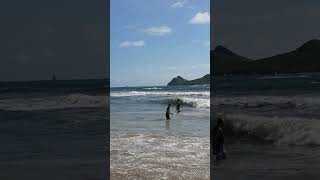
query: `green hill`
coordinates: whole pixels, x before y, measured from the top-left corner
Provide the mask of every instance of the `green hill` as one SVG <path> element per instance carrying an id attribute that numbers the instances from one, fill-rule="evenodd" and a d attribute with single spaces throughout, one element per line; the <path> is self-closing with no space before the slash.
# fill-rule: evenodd
<path id="1" fill-rule="evenodd" d="M 211 64 L 213 67 L 213 71 L 214 75 L 235 74 L 263 74 L 286 73 L 291 73 L 314 72 L 320 72 L 320 40 L 315 39 L 309 41 L 305 43 L 301 46 L 294 50 L 274 56 L 261 59 L 253 60 L 240 56 L 234 53 L 226 48 L 221 46 L 217 46 L 215 50 L 211 51 Z"/>
<path id="2" fill-rule="evenodd" d="M 176 76 L 178 77 L 172 79 L 167 85 L 169 86 L 182 85 L 203 85 L 210 84 L 210 74 L 208 74 L 200 78 L 192 80 L 187 80 L 180 76 Z"/>

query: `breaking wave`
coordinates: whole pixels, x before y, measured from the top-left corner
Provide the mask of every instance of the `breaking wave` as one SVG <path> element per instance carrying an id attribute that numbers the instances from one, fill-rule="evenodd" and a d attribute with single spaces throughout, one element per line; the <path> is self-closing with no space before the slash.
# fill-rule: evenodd
<path id="1" fill-rule="evenodd" d="M 163 88 L 155 87 L 150 87 L 148 88 L 144 88 L 142 89 L 149 90 L 161 90 Z"/>
<path id="2" fill-rule="evenodd" d="M 286 107 L 307 108 L 305 107 L 313 108 L 318 107 L 320 104 L 320 98 L 301 96 L 248 96 L 236 96 L 234 97 L 214 97 L 212 101 L 212 104 L 216 106 L 219 105 L 228 105 L 244 107 L 256 107 L 271 106 L 271 105 L 275 107 Z"/>
<path id="3" fill-rule="evenodd" d="M 183 107 L 185 105 L 190 107 L 201 108 L 210 108 L 210 92 L 208 91 L 188 91 L 183 92 L 161 91 L 129 91 L 125 91 L 123 92 L 113 92 L 111 93 L 111 97 L 132 97 L 138 101 L 143 101 L 147 102 L 163 104 L 167 104 L 169 103 L 175 105 L 178 99 L 179 98 L 182 102 Z"/>
<path id="4" fill-rule="evenodd" d="M 112 97 L 121 97 L 138 96 L 175 96 L 205 96 L 209 97 L 210 96 L 210 92 L 208 91 L 201 92 L 197 91 L 183 92 L 162 91 L 126 91 L 122 92 L 111 92 L 110 95 Z"/>
<path id="5" fill-rule="evenodd" d="M 8 99 L 4 99 L 0 100 L 0 109 L 2 110 L 23 111 L 42 110 L 73 108 L 83 108 L 106 107 L 107 105 L 107 97 L 105 96 L 96 96 L 81 94 L 71 94 L 69 95 L 62 96 L 46 97 L 40 98 Z"/>
<path id="6" fill-rule="evenodd" d="M 202 98 L 188 97 L 181 97 L 183 98 L 179 98 L 182 102 L 182 105 L 184 105 L 197 108 L 210 108 L 210 99 L 206 98 Z M 177 101 L 178 98 L 170 98 L 168 99 L 163 100 L 163 103 L 167 104 L 168 103 L 173 104 L 175 105 Z"/>
<path id="7" fill-rule="evenodd" d="M 231 133 L 234 135 L 246 135 L 254 137 L 263 140 L 272 142 L 278 145 L 311 145 L 320 146 L 320 119 L 308 119 L 292 117 L 268 117 L 252 116 L 237 114 L 239 115 L 230 115 L 226 116 L 225 121 L 225 126 L 226 133 Z"/>

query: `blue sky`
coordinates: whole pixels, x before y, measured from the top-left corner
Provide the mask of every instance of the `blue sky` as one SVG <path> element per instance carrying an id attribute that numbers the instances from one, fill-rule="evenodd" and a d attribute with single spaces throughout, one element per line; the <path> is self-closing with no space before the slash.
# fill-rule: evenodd
<path id="1" fill-rule="evenodd" d="M 111 69 L 110 73 L 111 87 L 132 86 L 150 86 L 165 85 L 174 77 L 181 76 L 187 79 L 192 79 L 201 77 L 210 72 L 210 31 L 209 27 L 210 21 L 210 0 L 111 0 L 110 37 L 110 44 L 111 48 L 110 61 Z"/>

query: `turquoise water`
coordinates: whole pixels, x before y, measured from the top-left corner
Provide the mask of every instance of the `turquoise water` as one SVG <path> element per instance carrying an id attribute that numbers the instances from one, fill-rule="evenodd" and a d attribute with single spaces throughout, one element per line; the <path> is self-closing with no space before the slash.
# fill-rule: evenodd
<path id="1" fill-rule="evenodd" d="M 113 177 L 120 177 L 124 179 L 136 178 L 149 179 L 163 179 L 175 177 L 180 177 L 184 179 L 209 179 L 209 161 L 210 157 L 209 152 L 209 135 L 210 99 L 209 86 L 178 86 L 174 87 L 146 87 L 124 88 L 112 88 L 110 93 L 111 97 L 111 110 L 110 114 L 111 122 L 111 172 Z M 165 119 L 165 112 L 168 103 L 172 104 L 171 111 L 174 114 L 169 121 Z M 180 114 L 175 111 L 175 104 L 178 97 L 183 101 L 183 103 Z"/>

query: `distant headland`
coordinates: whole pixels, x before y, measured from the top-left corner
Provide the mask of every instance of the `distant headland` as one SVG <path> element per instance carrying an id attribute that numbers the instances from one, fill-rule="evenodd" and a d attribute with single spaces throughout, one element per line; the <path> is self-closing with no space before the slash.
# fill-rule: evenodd
<path id="1" fill-rule="evenodd" d="M 314 39 L 303 44 L 303 45 L 292 51 L 277 55 L 265 58 L 254 60 L 241 56 L 231 51 L 225 47 L 221 46 L 217 46 L 214 50 L 210 52 L 211 62 L 212 68 L 214 75 L 239 74 L 244 74 L 248 75 L 253 74 L 266 74 L 289 73 L 318 72 L 320 72 L 320 40 Z"/>
<path id="2" fill-rule="evenodd" d="M 167 85 L 167 86 L 182 85 L 203 85 L 210 84 L 210 74 L 208 74 L 200 78 L 192 80 L 187 80 L 180 76 L 176 76 L 178 77 L 172 79 Z"/>

